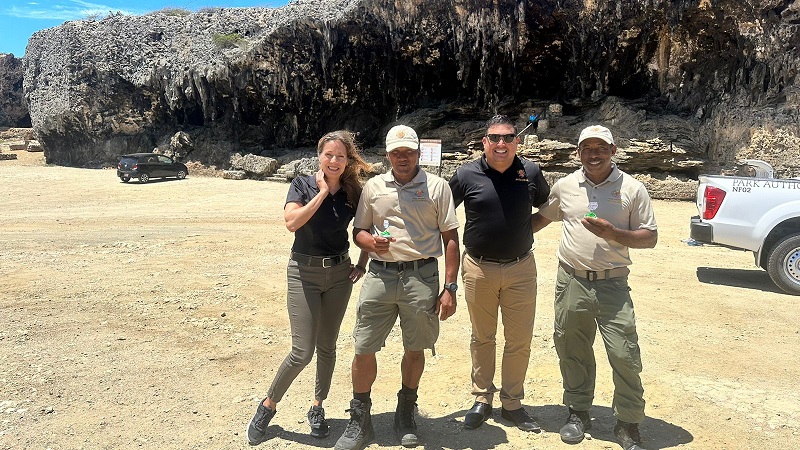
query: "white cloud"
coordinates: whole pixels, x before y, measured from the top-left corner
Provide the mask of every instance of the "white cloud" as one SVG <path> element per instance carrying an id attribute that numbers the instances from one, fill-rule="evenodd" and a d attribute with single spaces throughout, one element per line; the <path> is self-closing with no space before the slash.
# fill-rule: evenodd
<path id="1" fill-rule="evenodd" d="M 75 20 L 82 19 L 92 16 L 105 16 L 112 12 L 132 15 L 143 14 L 145 11 L 131 10 L 127 10 L 101 4 L 87 2 L 79 0 L 69 0 L 63 3 L 45 7 L 35 2 L 28 3 L 29 6 L 13 6 L 4 10 L 1 14 L 19 18 L 38 19 L 65 20 Z"/>

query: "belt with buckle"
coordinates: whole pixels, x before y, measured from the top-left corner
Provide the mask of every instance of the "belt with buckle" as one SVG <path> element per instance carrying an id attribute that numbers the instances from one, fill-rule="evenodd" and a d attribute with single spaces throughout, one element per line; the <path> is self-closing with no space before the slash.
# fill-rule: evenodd
<path id="1" fill-rule="evenodd" d="M 294 252 L 291 252 L 291 259 L 302 265 L 317 267 L 329 268 L 337 265 L 349 259 L 349 252 L 334 256 L 316 256 L 306 255 Z"/>
<path id="2" fill-rule="evenodd" d="M 575 269 L 563 262 L 559 262 L 559 266 L 566 272 L 571 275 L 591 281 L 606 280 L 616 278 L 626 277 L 630 272 L 629 267 L 621 267 L 596 271 L 578 270 Z"/>
<path id="3" fill-rule="evenodd" d="M 500 264 L 516 263 L 524 259 L 529 256 L 530 252 L 526 252 L 526 253 L 517 257 L 511 258 L 493 258 L 481 256 L 472 253 L 468 251 L 467 252 L 469 255 L 480 263 L 486 262 Z"/>
<path id="4" fill-rule="evenodd" d="M 390 262 L 371 259 L 371 262 L 386 269 L 395 270 L 399 272 L 402 272 L 406 270 L 416 270 L 428 264 L 437 262 L 436 257 L 429 257 L 431 258 L 420 259 L 412 261 Z"/>

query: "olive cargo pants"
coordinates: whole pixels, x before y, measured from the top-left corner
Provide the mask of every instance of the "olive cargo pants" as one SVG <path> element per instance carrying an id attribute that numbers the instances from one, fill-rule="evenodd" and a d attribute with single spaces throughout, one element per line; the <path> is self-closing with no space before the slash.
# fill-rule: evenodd
<path id="1" fill-rule="evenodd" d="M 592 346 L 598 329 L 601 334 L 612 370 L 615 389 L 612 407 L 615 416 L 620 420 L 632 423 L 640 423 L 644 418 L 645 403 L 640 375 L 642 366 L 633 306 L 626 277 L 592 281 L 570 275 L 559 266 L 555 294 L 555 323 L 554 340 L 563 380 L 563 400 L 565 405 L 577 411 L 588 411 L 593 402 L 596 376 L 596 363 Z"/>

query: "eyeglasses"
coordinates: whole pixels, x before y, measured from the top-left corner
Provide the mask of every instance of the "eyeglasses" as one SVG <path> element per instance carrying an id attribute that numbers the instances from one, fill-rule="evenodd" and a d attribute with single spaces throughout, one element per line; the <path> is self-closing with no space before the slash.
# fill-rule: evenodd
<path id="1" fill-rule="evenodd" d="M 495 144 L 499 144 L 501 139 L 507 144 L 512 143 L 516 139 L 516 134 L 510 133 L 512 134 L 487 134 L 486 138 L 487 137 L 490 142 Z"/>

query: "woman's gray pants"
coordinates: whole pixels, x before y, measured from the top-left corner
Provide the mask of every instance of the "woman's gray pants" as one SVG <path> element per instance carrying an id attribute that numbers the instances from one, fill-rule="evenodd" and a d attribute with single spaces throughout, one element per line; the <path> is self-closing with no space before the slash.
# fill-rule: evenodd
<path id="1" fill-rule="evenodd" d="M 336 358 L 336 347 L 340 326 L 348 304 L 353 285 L 349 278 L 351 271 L 349 258 L 338 265 L 328 268 L 307 266 L 290 259 L 287 269 L 287 303 L 292 339 L 292 349 L 280 366 L 267 395 L 275 402 L 279 402 L 291 384 L 303 369 L 310 363 L 316 347 L 317 365 L 315 389 L 315 399 L 321 401 L 326 399 L 329 391 Z"/>

